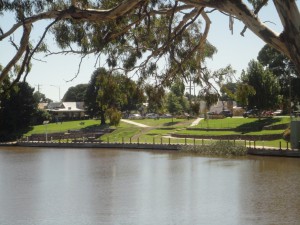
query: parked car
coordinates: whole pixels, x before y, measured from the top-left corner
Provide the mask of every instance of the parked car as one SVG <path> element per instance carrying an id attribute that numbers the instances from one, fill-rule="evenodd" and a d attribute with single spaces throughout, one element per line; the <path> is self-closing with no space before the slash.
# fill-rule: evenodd
<path id="1" fill-rule="evenodd" d="M 275 111 L 274 110 L 273 115 L 277 116 L 278 115 L 282 115 L 282 111 L 283 110 L 279 109 Z"/>
<path id="2" fill-rule="evenodd" d="M 218 114 L 223 115 L 226 117 L 233 117 L 233 113 L 229 110 L 224 110 L 222 111 Z"/>
<path id="3" fill-rule="evenodd" d="M 264 117 L 273 117 L 273 115 L 274 115 L 272 111 L 264 111 L 260 114 Z"/>
<path id="4" fill-rule="evenodd" d="M 142 119 L 142 116 L 139 114 L 130 114 L 128 117 L 128 119 Z"/>
<path id="5" fill-rule="evenodd" d="M 167 113 L 168 114 L 164 114 L 159 117 L 161 118 L 172 118 L 172 115 Z"/>
<path id="6" fill-rule="evenodd" d="M 148 115 L 147 113 L 145 117 L 149 119 L 158 119 L 159 117 L 159 115 L 155 113 L 148 113 Z"/>
<path id="7" fill-rule="evenodd" d="M 251 109 L 247 111 L 243 114 L 244 119 L 245 117 L 254 116 L 258 116 L 258 112 L 259 113 L 257 109 Z"/>

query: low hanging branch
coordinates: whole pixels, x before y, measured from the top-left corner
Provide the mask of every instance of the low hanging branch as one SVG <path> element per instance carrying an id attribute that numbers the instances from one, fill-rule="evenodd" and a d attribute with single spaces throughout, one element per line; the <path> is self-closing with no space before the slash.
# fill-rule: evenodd
<path id="1" fill-rule="evenodd" d="M 16 54 L 13 58 L 2 71 L 2 72 L 0 75 L 0 83 L 3 82 L 3 81 L 8 74 L 12 67 L 17 64 L 18 61 L 22 56 L 28 46 L 29 42 L 29 39 L 31 31 L 31 24 L 24 24 L 23 29 L 23 35 L 20 42 L 20 46 Z"/>

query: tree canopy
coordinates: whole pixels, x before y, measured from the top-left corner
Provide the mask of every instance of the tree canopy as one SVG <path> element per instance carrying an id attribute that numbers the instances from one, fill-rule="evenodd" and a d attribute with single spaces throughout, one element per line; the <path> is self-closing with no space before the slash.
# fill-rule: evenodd
<path id="1" fill-rule="evenodd" d="M 256 108 L 260 110 L 267 110 L 274 109 L 278 107 L 279 101 L 279 93 L 280 89 L 279 84 L 276 78 L 272 72 L 268 69 L 264 69 L 262 65 L 258 62 L 253 60 L 249 62 L 248 68 L 246 73 L 242 75 L 242 79 L 243 83 L 253 87 L 255 91 L 255 94 L 248 96 L 248 108 Z"/>
<path id="2" fill-rule="evenodd" d="M 186 77 L 188 73 L 196 73 L 199 79 L 205 79 L 203 61 L 205 57 L 211 56 L 215 49 L 206 39 L 211 25 L 209 14 L 215 10 L 220 11 L 230 18 L 230 29 L 233 25 L 233 20 L 237 19 L 245 23 L 245 29 L 240 33 L 245 36 L 245 30 L 249 29 L 268 44 L 292 60 L 297 70 L 300 71 L 300 14 L 295 0 L 284 1 L 280 0 L 273 0 L 275 6 L 283 27 L 282 32 L 278 34 L 269 29 L 266 24 L 260 21 L 258 15 L 261 8 L 266 7 L 271 0 L 201 0 L 197 1 L 187 0 L 168 1 L 162 0 L 74 0 L 70 1 L 64 0 L 32 0 L 16 1 L 0 0 L 0 15 L 10 13 L 15 15 L 15 20 L 6 31 L 0 27 L 0 41 L 8 39 L 15 48 L 15 54 L 4 67 L 0 75 L 0 83 L 18 65 L 18 71 L 15 81 L 26 77 L 30 70 L 31 60 L 38 51 L 46 51 L 50 54 L 58 54 L 46 45 L 45 38 L 51 31 L 62 53 L 67 54 L 76 53 L 84 57 L 89 54 L 94 54 L 99 61 L 100 55 L 106 57 L 107 66 L 114 69 L 121 68 L 127 72 L 133 71 L 139 74 L 141 78 L 154 77 L 159 83 L 167 85 L 178 76 Z M 40 21 L 44 21 L 48 24 L 38 40 L 32 40 L 32 27 Z M 11 38 L 17 31 L 22 34 L 18 41 Z M 156 63 L 161 60 L 165 60 L 165 67 L 161 68 Z"/>
<path id="3" fill-rule="evenodd" d="M 86 92 L 88 84 L 79 84 L 74 87 L 70 87 L 67 91 L 63 97 L 62 101 L 69 102 L 83 102 L 85 97 Z"/>
<path id="4" fill-rule="evenodd" d="M 282 98 L 282 108 L 286 113 L 290 109 L 290 105 L 292 101 L 294 106 L 298 105 L 300 100 L 300 76 L 296 73 L 295 68 L 292 62 L 285 56 L 273 48 L 267 45 L 265 45 L 261 50 L 258 55 L 257 59 L 262 65 L 267 67 L 276 77 L 280 86 L 280 95 Z"/>
<path id="5" fill-rule="evenodd" d="M 116 110 L 121 111 L 125 111 L 136 110 L 140 104 L 142 104 L 144 97 L 142 90 L 136 83 L 127 77 L 118 73 L 111 73 L 104 68 L 99 68 L 95 70 L 88 85 L 85 97 L 85 102 L 87 109 L 87 113 L 92 117 L 96 116 L 100 116 L 101 120 L 101 124 L 105 124 L 105 115 L 108 110 L 115 112 Z"/>
<path id="6" fill-rule="evenodd" d="M 5 79 L 4 83 L 0 87 L 0 141 L 14 140 L 22 135 L 22 133 L 30 126 L 32 119 L 36 116 L 37 112 L 37 103 L 34 98 L 33 93 L 34 89 L 29 86 L 27 82 L 21 82 L 15 85 L 7 91 L 3 92 L 3 85 L 10 85 L 9 79 Z"/>

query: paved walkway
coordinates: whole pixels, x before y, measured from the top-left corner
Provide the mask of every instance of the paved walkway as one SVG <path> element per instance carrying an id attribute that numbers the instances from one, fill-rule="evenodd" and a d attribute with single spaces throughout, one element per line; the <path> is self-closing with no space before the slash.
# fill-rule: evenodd
<path id="1" fill-rule="evenodd" d="M 150 126 L 140 123 L 132 121 L 133 120 L 121 119 L 121 121 L 127 123 L 135 125 L 140 127 L 144 127 L 145 128 L 150 127 Z M 201 120 L 203 120 L 203 118 L 197 118 L 197 119 L 193 121 L 191 125 L 190 125 L 191 127 L 194 126 L 198 125 Z"/>
<path id="2" fill-rule="evenodd" d="M 121 121 L 127 123 L 135 125 L 140 127 L 144 127 L 145 128 L 150 127 L 150 126 L 140 123 L 135 122 L 131 120 L 123 119 L 121 119 Z"/>
<path id="3" fill-rule="evenodd" d="M 193 122 L 190 126 L 192 126 L 190 127 L 198 125 L 200 121 L 204 119 L 205 118 L 198 118 L 194 121 Z"/>

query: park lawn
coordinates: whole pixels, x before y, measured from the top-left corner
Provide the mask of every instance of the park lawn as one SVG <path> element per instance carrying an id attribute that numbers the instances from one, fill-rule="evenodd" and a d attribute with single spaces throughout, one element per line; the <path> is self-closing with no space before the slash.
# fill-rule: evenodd
<path id="1" fill-rule="evenodd" d="M 279 140 L 265 141 L 256 141 L 256 146 L 267 147 L 273 147 L 280 148 L 280 143 L 282 149 L 286 149 L 287 147 L 287 142 L 283 139 L 277 139 Z M 289 145 L 288 143 L 289 148 L 291 147 L 289 142 Z"/>
<path id="2" fill-rule="evenodd" d="M 135 122 L 147 125 L 153 127 L 174 127 L 174 126 L 178 127 L 182 127 L 189 126 L 192 122 L 194 120 L 181 119 L 173 118 L 173 121 L 172 118 L 161 118 L 159 119 L 150 119 L 134 120 L 134 122 Z"/>
<path id="3" fill-rule="evenodd" d="M 212 119 L 204 120 L 206 119 L 201 120 L 199 124 L 193 128 L 235 128 L 242 125 L 246 123 L 249 123 L 257 121 L 259 119 L 253 118 L 225 118 L 223 119 Z"/>
<path id="4" fill-rule="evenodd" d="M 290 122 L 290 118 L 288 117 L 275 117 L 271 118 L 263 118 L 259 120 L 258 118 L 231 118 L 217 119 L 201 120 L 200 123 L 194 128 L 228 128 L 249 127 L 254 127 L 264 125 L 270 125 L 285 124 Z"/>
<path id="5" fill-rule="evenodd" d="M 243 133 L 244 132 L 228 131 L 210 131 L 192 130 L 181 130 L 176 132 L 177 134 L 194 135 L 209 135 L 214 136 L 231 135 L 238 135 L 242 134 L 249 135 L 259 135 L 276 134 L 282 134 L 283 132 L 283 130 L 264 130 L 260 131 Z"/>
<path id="6" fill-rule="evenodd" d="M 99 120 L 78 120 L 76 121 L 68 121 L 60 123 L 50 123 L 46 125 L 37 125 L 32 127 L 32 130 L 25 134 L 25 136 L 30 136 L 28 135 L 34 134 L 45 133 L 46 131 L 49 133 L 62 132 L 66 132 L 69 130 L 77 130 L 89 127 L 89 126 L 93 126 L 101 124 Z M 79 123 L 83 122 L 84 124 L 82 125 Z"/>
<path id="7" fill-rule="evenodd" d="M 138 127 L 118 127 L 116 130 L 111 133 L 108 133 L 101 136 L 100 139 L 101 140 L 105 142 L 129 142 L 131 137 L 141 132 L 142 128 Z"/>

